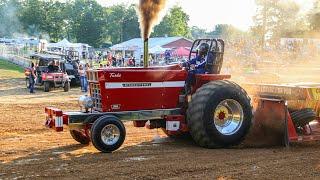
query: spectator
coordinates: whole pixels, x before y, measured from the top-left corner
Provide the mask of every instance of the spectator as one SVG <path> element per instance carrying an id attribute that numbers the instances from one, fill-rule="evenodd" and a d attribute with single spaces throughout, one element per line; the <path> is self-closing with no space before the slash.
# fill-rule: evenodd
<path id="1" fill-rule="evenodd" d="M 29 81 L 30 93 L 34 93 L 34 87 L 36 79 L 35 68 L 35 66 L 33 62 L 32 61 L 31 65 L 29 77 Z"/>
<path id="2" fill-rule="evenodd" d="M 116 58 L 114 57 L 112 57 L 112 66 L 115 67 L 117 63 Z"/>
<path id="3" fill-rule="evenodd" d="M 136 66 L 135 57 L 132 58 L 133 66 L 135 67 Z"/>
<path id="4" fill-rule="evenodd" d="M 82 92 L 87 92 L 87 84 L 86 75 L 86 71 L 81 63 L 79 66 L 79 71 L 78 69 L 80 77 L 81 89 Z"/>

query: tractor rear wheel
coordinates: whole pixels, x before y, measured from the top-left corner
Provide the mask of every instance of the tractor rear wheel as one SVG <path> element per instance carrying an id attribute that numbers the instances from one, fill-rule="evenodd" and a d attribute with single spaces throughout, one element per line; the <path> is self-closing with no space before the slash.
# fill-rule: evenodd
<path id="1" fill-rule="evenodd" d="M 107 116 L 103 116 L 97 119 L 93 124 L 91 128 L 91 139 L 92 143 L 99 151 L 104 152 L 110 152 L 114 151 L 120 147 L 123 143 L 125 139 L 126 133 L 125 127 L 124 125 L 117 117 L 108 115 Z"/>
<path id="2" fill-rule="evenodd" d="M 304 109 L 303 109 L 290 113 L 290 115 L 294 124 L 296 128 L 305 126 L 306 125 L 310 122 L 316 119 L 316 114 L 314 110 L 310 108 L 306 108 Z"/>
<path id="3" fill-rule="evenodd" d="M 49 92 L 50 90 L 50 83 L 48 82 L 44 82 L 44 92 Z"/>
<path id="4" fill-rule="evenodd" d="M 65 82 L 64 87 L 64 92 L 68 92 L 70 89 L 70 82 Z"/>
<path id="5" fill-rule="evenodd" d="M 80 143 L 85 145 L 89 144 L 90 140 L 90 138 L 88 137 L 83 133 L 79 131 L 75 130 L 70 130 L 70 133 L 73 139 Z"/>
<path id="6" fill-rule="evenodd" d="M 250 99 L 245 90 L 235 83 L 227 81 L 214 81 L 204 85 L 196 91 L 189 104 L 187 112 L 187 121 L 191 136 L 197 144 L 203 147 L 209 148 L 226 147 L 236 145 L 242 142 L 249 130 L 252 122 L 252 107 L 250 103 Z"/>

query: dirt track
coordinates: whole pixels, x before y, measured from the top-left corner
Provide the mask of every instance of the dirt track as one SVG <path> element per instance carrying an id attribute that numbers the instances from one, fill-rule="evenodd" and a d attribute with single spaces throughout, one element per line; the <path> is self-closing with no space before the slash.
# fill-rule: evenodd
<path id="1" fill-rule="evenodd" d="M 157 130 L 150 131 L 144 128 L 135 128 L 130 124 L 126 124 L 127 132 L 127 138 L 121 149 L 113 153 L 105 154 L 99 153 L 92 145 L 84 146 L 77 144 L 66 131 L 62 133 L 56 133 L 44 127 L 44 107 L 48 105 L 56 106 L 65 109 L 78 109 L 76 99 L 80 94 L 79 89 L 74 89 L 67 94 L 58 89 L 54 92 L 45 93 L 38 89 L 34 95 L 28 94 L 22 79 L 18 78 L 10 82 L 7 77 L 0 77 L 0 179 L 22 179 L 49 178 L 66 179 L 77 178 L 100 179 L 211 179 L 215 178 L 228 179 L 320 179 L 320 143 L 314 143 L 294 145 L 288 149 L 280 147 L 250 148 L 242 147 L 236 147 L 232 149 L 205 149 L 198 147 L 190 141 L 185 140 L 175 141 L 168 138 L 158 130 L 161 139 L 153 140 L 157 135 Z"/>

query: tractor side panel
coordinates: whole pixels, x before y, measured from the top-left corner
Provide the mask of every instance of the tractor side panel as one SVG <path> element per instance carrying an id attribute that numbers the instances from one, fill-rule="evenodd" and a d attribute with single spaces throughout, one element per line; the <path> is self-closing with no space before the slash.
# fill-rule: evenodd
<path id="1" fill-rule="evenodd" d="M 186 78 L 187 76 L 187 72 L 185 71 L 178 71 L 180 72 L 175 71 L 172 73 L 165 73 L 164 76 L 164 82 L 169 82 L 169 84 L 166 83 L 164 89 L 163 97 L 164 101 L 163 100 L 163 105 L 165 108 L 169 108 L 176 107 L 179 102 L 179 98 L 178 98 L 182 91 L 184 87 Z"/>
<path id="2" fill-rule="evenodd" d="M 102 106 L 103 111 L 109 112 L 141 110 L 162 109 L 175 108 L 177 105 L 179 96 L 178 96 L 184 85 L 184 82 L 186 75 L 185 71 L 181 70 L 165 70 L 143 69 L 111 69 L 103 72 L 104 74 L 102 78 L 100 78 L 101 96 L 103 105 Z"/>

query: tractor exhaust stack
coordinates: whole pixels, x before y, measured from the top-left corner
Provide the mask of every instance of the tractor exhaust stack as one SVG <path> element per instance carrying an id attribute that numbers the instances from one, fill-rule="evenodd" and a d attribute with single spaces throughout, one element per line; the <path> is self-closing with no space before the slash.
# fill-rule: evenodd
<path id="1" fill-rule="evenodd" d="M 143 60 L 144 64 L 144 68 L 147 68 L 148 66 L 148 40 L 150 39 L 146 38 L 144 41 L 144 53 L 143 58 L 144 62 Z"/>

